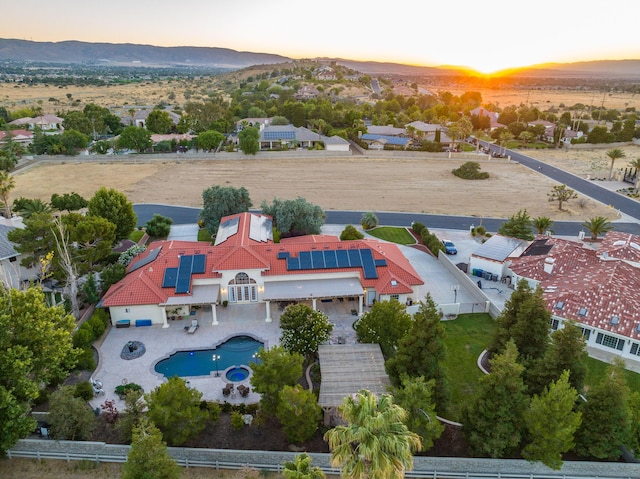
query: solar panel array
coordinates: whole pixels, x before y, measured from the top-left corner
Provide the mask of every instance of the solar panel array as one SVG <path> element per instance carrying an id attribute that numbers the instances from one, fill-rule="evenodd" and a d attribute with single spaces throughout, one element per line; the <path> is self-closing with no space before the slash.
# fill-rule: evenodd
<path id="1" fill-rule="evenodd" d="M 370 249 L 350 249 L 348 250 L 328 250 L 300 251 L 297 257 L 291 257 L 288 252 L 278 252 L 278 259 L 285 259 L 287 263 L 287 270 L 291 271 L 300 270 L 323 269 L 330 269 L 356 267 L 362 267 L 365 279 L 378 279 L 377 267 L 388 265 L 384 259 L 375 260 Z"/>
<path id="2" fill-rule="evenodd" d="M 236 217 L 221 223 L 216 234 L 216 238 L 215 245 L 221 244 L 225 241 L 230 237 L 236 234 L 238 230 L 239 221 L 239 217 Z"/>
<path id="3" fill-rule="evenodd" d="M 129 270 L 129 273 L 141 268 L 152 262 L 156 259 L 162 248 L 162 245 L 160 247 L 150 250 L 147 256 L 143 258 L 138 260 L 133 264 Z"/>
<path id="4" fill-rule="evenodd" d="M 162 287 L 175 287 L 175 294 L 186 293 L 190 292 L 191 278 L 192 274 L 197 274 L 204 273 L 206 269 L 206 255 L 202 254 L 184 255 L 180 257 L 179 266 L 172 268 L 166 268 L 164 274 Z"/>
<path id="5" fill-rule="evenodd" d="M 287 140 L 296 140 L 296 135 L 295 131 L 264 131 L 264 139 L 268 141 Z"/>

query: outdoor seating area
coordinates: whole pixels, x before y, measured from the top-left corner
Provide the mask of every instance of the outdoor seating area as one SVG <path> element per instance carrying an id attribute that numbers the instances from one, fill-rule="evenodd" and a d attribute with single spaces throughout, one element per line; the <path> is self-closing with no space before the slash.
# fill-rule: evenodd
<path id="1" fill-rule="evenodd" d="M 240 384 L 237 388 L 238 392 L 240 393 L 241 397 L 246 398 L 250 392 L 251 391 L 250 387 L 243 385 L 245 384 Z"/>
<path id="2" fill-rule="evenodd" d="M 95 396 L 104 395 L 105 393 L 104 391 L 102 382 L 98 380 L 91 379 L 91 383 L 93 391 Z"/>
<path id="3" fill-rule="evenodd" d="M 185 326 L 184 329 L 189 334 L 194 334 L 196 330 L 197 330 L 199 326 L 198 321 L 197 319 L 192 319 L 191 324 L 191 326 Z"/>
<path id="4" fill-rule="evenodd" d="M 235 391 L 234 384 L 230 383 L 227 383 L 225 387 L 223 389 L 223 395 L 224 397 L 228 397 L 230 396 L 235 397 Z"/>

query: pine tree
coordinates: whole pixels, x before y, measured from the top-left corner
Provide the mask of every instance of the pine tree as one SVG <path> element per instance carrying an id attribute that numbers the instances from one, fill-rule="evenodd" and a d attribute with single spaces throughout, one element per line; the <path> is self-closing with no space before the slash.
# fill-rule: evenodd
<path id="1" fill-rule="evenodd" d="M 122 479 L 177 479 L 180 475 L 180 468 L 173 458 L 169 456 L 166 443 L 162 441 L 162 435 L 155 425 L 146 418 L 142 418 L 138 426 L 134 427 L 131 449 L 127 457 L 127 461 L 122 468 Z"/>
<path id="2" fill-rule="evenodd" d="M 428 293 L 424 301 L 420 301 L 418 311 L 414 316 L 410 329 L 399 341 L 396 355 L 387 361 L 386 368 L 392 382 L 395 386 L 399 386 L 402 377 L 406 375 L 412 378 L 422 377 L 426 380 L 435 380 L 434 397 L 437 410 L 443 414 L 448 406 L 450 394 L 446 370 L 444 364 L 446 357 L 446 348 L 444 343 L 445 331 L 435 304 Z"/>

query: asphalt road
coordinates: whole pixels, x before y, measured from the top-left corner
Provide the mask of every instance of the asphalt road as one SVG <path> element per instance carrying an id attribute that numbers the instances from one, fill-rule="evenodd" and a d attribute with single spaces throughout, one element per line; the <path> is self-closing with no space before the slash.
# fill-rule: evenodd
<path id="1" fill-rule="evenodd" d="M 490 232 L 495 232 L 506 219 L 500 218 L 486 218 L 442 215 L 434 215 L 415 213 L 376 212 L 380 225 L 397 226 L 410 226 L 412 222 L 421 222 L 429 228 L 468 230 L 472 226 L 477 226 L 481 224 Z M 155 213 L 172 218 L 175 224 L 191 224 L 197 222 L 200 209 L 196 208 L 156 204 L 135 204 L 134 209 L 138 217 L 138 225 L 143 226 Z M 327 214 L 326 224 L 359 224 L 364 211 L 350 211 L 328 210 L 324 212 Z M 553 223 L 554 234 L 562 236 L 577 236 L 582 229 L 581 222 L 571 222 L 566 221 Z M 640 223 L 621 223 L 615 222 L 615 230 L 640 235 Z"/>

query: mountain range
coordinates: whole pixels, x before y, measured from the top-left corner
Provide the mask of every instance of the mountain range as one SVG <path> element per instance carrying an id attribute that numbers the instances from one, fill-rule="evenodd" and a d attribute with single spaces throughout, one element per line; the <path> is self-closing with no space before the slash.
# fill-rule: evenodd
<path id="1" fill-rule="evenodd" d="M 0 61 L 23 61 L 71 64 L 99 64 L 119 66 L 125 65 L 154 67 L 171 66 L 191 66 L 239 69 L 262 64 L 272 64 L 294 61 L 291 58 L 275 54 L 237 51 L 232 49 L 212 47 L 192 47 L 188 46 L 166 47 L 137 44 L 93 43 L 77 41 L 47 42 L 38 42 L 14 39 L 0 39 Z M 534 77 L 590 77 L 613 78 L 640 78 L 640 60 L 630 59 L 628 60 L 608 60 L 568 63 L 549 63 L 500 72 L 504 74 Z M 321 58 L 317 60 L 334 61 L 366 74 L 431 75 L 447 75 L 469 73 L 467 68 L 452 66 L 427 67 L 385 62 L 366 62 L 336 58 Z"/>

